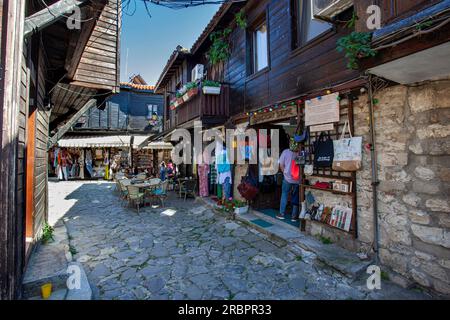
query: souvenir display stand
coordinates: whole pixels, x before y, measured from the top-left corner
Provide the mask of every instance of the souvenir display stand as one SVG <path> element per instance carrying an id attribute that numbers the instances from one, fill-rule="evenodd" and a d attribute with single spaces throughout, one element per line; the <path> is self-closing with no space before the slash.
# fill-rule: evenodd
<path id="1" fill-rule="evenodd" d="M 333 171 L 332 167 L 326 168 L 318 168 L 314 167 L 312 175 L 307 176 L 303 173 L 303 183 L 300 189 L 300 196 L 301 202 L 304 202 L 308 191 L 315 190 L 332 194 L 338 197 L 342 197 L 343 202 L 348 202 L 352 212 L 351 222 L 349 231 L 334 226 L 329 223 L 317 220 L 311 221 L 307 221 L 307 223 L 317 223 L 324 224 L 328 227 L 336 229 L 343 232 L 349 232 L 355 239 L 357 236 L 357 225 L 356 216 L 357 205 L 356 182 L 356 172 L 341 172 Z M 339 105 L 340 121 L 333 124 L 334 130 L 326 131 L 333 140 L 340 139 L 346 121 L 348 121 L 350 133 L 354 134 L 353 107 L 353 102 L 351 97 L 341 97 Z M 303 146 L 307 153 L 307 162 L 311 164 L 314 162 L 313 146 L 322 132 L 317 132 L 310 132 L 309 137 Z M 310 182 L 313 180 L 318 181 L 325 180 L 335 187 L 329 188 L 318 187 Z M 303 119 L 305 110 L 302 107 L 299 111 L 299 117 Z M 344 191 L 335 186 L 345 185 Z M 302 229 L 304 230 L 305 223 L 302 223 Z M 304 181 L 310 181 L 309 185 Z M 325 207 L 328 204 L 324 203 Z"/>

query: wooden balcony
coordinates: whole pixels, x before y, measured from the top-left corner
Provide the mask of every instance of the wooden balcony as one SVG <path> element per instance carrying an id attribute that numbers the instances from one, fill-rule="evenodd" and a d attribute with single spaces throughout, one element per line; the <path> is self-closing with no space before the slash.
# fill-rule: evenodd
<path id="1" fill-rule="evenodd" d="M 229 85 L 222 85 L 221 94 L 219 95 L 205 95 L 200 88 L 198 94 L 194 96 L 189 100 L 185 102 L 170 112 L 169 119 L 166 119 L 166 126 L 165 130 L 182 126 L 192 120 L 202 120 L 205 126 L 210 126 L 219 125 L 227 120 L 229 116 Z"/>

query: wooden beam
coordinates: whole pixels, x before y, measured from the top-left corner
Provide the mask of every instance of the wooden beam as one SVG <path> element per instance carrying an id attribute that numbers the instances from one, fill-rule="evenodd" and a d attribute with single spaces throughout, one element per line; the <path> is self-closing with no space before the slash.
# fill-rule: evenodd
<path id="1" fill-rule="evenodd" d="M 37 32 L 59 20 L 61 18 L 66 14 L 73 12 L 75 8 L 87 2 L 87 0 L 60 0 L 25 19 L 24 32 L 24 38 L 25 38 Z"/>
<path id="2" fill-rule="evenodd" d="M 67 56 L 66 63 L 66 69 L 68 72 L 67 77 L 72 80 L 78 67 L 82 54 L 84 51 L 93 31 L 98 19 L 106 4 L 104 3 L 96 3 L 90 10 L 91 20 L 84 23 L 82 29 L 79 34 L 73 34 L 71 40 L 71 45 L 75 47 L 73 53 Z"/>
<path id="3" fill-rule="evenodd" d="M 90 99 L 70 120 L 63 126 L 59 129 L 57 133 L 50 138 L 49 137 L 48 148 L 49 149 L 56 144 L 59 139 L 61 139 L 64 134 L 72 128 L 72 127 L 81 116 L 87 111 L 91 108 L 97 105 L 97 100 L 95 99 Z"/>

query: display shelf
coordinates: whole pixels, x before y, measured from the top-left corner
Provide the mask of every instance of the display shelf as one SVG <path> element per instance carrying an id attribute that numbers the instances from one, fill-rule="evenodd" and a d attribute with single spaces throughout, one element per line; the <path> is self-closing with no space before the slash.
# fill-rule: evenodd
<path id="1" fill-rule="evenodd" d="M 310 185 L 306 185 L 302 184 L 301 187 L 306 188 L 312 189 L 320 191 L 330 192 L 334 194 L 347 196 L 351 196 L 354 195 L 354 192 L 344 192 L 331 189 L 326 189 L 315 187 Z"/>
<path id="2" fill-rule="evenodd" d="M 353 236 L 353 233 L 351 229 L 348 233 L 346 230 L 345 230 L 331 225 L 322 221 L 314 220 L 307 220 L 305 221 L 309 221 L 317 223 L 323 225 L 332 229 L 340 231 L 346 234 L 352 234 Z"/>
<path id="3" fill-rule="evenodd" d="M 305 199 L 305 190 L 308 189 L 327 192 L 340 196 L 347 196 L 351 197 L 352 221 L 350 231 L 344 230 L 319 221 L 315 221 L 331 228 L 350 234 L 355 238 L 357 237 L 357 195 L 356 172 L 343 172 L 333 171 L 331 167 L 327 168 L 314 168 L 313 175 L 309 176 L 303 175 L 303 180 L 312 179 L 342 180 L 343 181 L 351 182 L 351 192 L 345 192 L 328 189 L 323 189 L 315 187 L 312 185 L 301 185 L 300 196 L 302 203 Z M 354 135 L 353 101 L 351 97 L 347 97 L 348 104 L 340 104 L 340 119 L 339 123 L 335 123 L 335 129 L 327 132 L 332 139 L 339 139 L 342 133 L 344 127 L 345 121 L 348 121 L 350 132 Z M 310 133 L 308 140 L 303 144 L 302 148 L 308 151 L 309 155 L 308 162 L 312 164 L 314 160 L 313 150 L 315 141 L 319 138 L 320 132 Z M 304 118 L 304 110 L 301 110 L 299 114 L 299 118 Z"/>

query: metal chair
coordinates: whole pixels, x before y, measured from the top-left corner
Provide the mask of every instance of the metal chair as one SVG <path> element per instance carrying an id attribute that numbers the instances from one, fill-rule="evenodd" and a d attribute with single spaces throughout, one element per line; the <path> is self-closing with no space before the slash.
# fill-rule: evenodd
<path id="1" fill-rule="evenodd" d="M 152 193 L 154 193 L 154 197 L 160 200 L 162 207 L 164 207 L 164 201 L 167 197 L 167 190 L 169 183 L 169 181 L 167 180 L 163 182 L 159 185 L 159 187 Z"/>
<path id="2" fill-rule="evenodd" d="M 159 187 L 159 184 L 152 184 L 150 185 L 144 189 L 144 206 L 146 206 L 148 204 L 152 205 L 153 203 L 154 195 L 155 189 L 156 191 Z"/>
<path id="3" fill-rule="evenodd" d="M 184 194 L 184 201 L 186 201 L 187 196 L 192 195 L 195 199 L 196 193 L 197 181 L 195 180 L 185 180 L 187 181 L 183 181 L 180 185 L 180 197 L 183 197 Z"/>

